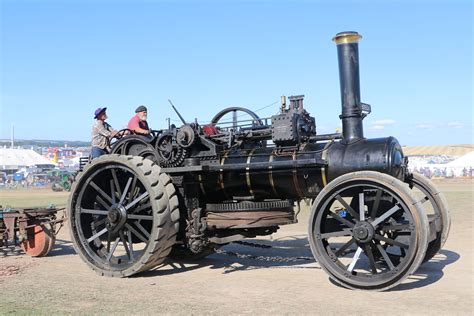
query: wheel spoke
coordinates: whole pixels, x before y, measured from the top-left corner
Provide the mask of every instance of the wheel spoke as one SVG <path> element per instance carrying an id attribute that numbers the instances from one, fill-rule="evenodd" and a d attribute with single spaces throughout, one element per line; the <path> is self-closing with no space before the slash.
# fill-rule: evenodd
<path id="1" fill-rule="evenodd" d="M 380 244 L 377 244 L 377 248 L 381 254 L 388 266 L 390 270 L 393 270 L 395 268 L 393 263 L 392 262 L 390 258 L 386 252 Z"/>
<path id="2" fill-rule="evenodd" d="M 237 112 L 235 109 L 232 114 L 233 127 L 234 131 L 234 133 L 237 128 Z"/>
<path id="3" fill-rule="evenodd" d="M 95 221 L 93 223 L 95 228 L 97 228 L 101 225 L 105 223 L 107 221 L 107 217 L 102 218 L 101 220 Z"/>
<path id="4" fill-rule="evenodd" d="M 89 238 L 87 240 L 88 244 L 89 243 L 94 240 L 98 238 L 108 231 L 107 228 L 105 228 L 103 229 Z"/>
<path id="5" fill-rule="evenodd" d="M 351 240 L 350 240 L 346 243 L 338 250 L 335 253 L 336 256 L 339 256 L 340 255 L 352 245 L 355 241 L 354 237 L 353 239 L 352 237 Z"/>
<path id="6" fill-rule="evenodd" d="M 389 217 L 399 210 L 400 210 L 400 207 L 397 205 L 396 205 L 379 217 L 375 219 L 372 223 L 373 226 L 375 227 L 379 224 L 384 221 Z"/>
<path id="7" fill-rule="evenodd" d="M 150 233 L 138 222 L 133 223 L 138 227 L 141 232 L 148 238 L 150 237 Z"/>
<path id="8" fill-rule="evenodd" d="M 90 185 L 100 194 L 101 194 L 103 198 L 105 198 L 108 202 L 112 204 L 112 198 L 99 187 L 92 181 L 90 181 Z"/>
<path id="9" fill-rule="evenodd" d="M 144 204 L 143 204 L 132 211 L 133 214 L 138 213 L 143 210 L 150 208 L 151 208 L 151 203 L 149 202 Z"/>
<path id="10" fill-rule="evenodd" d="M 110 261 L 112 256 L 116 249 L 120 239 L 120 237 L 117 237 L 112 247 L 112 248 L 108 254 L 106 260 L 109 261 Z"/>
<path id="11" fill-rule="evenodd" d="M 122 194 L 121 190 L 117 176 L 116 171 L 115 169 L 111 169 L 111 172 L 115 186 L 117 190 L 118 195 L 121 196 Z M 112 193 L 114 195 L 115 195 L 113 190 Z"/>
<path id="12" fill-rule="evenodd" d="M 128 198 L 127 202 L 128 201 L 129 202 L 134 198 L 135 194 L 137 179 L 138 178 L 134 175 L 130 191 Z"/>
<path id="13" fill-rule="evenodd" d="M 409 248 L 409 245 L 399 242 L 390 238 L 385 237 L 378 234 L 375 234 L 375 239 L 382 241 L 383 241 L 390 244 L 394 246 L 397 246 L 401 248 L 405 248 L 405 249 Z"/>
<path id="14" fill-rule="evenodd" d="M 132 261 L 134 260 L 133 245 L 132 239 L 132 235 L 130 231 L 128 231 L 127 234 L 129 244 L 130 256 L 130 260 Z"/>
<path id="15" fill-rule="evenodd" d="M 332 212 L 330 212 L 330 215 L 335 219 L 342 223 L 351 228 L 354 227 L 354 224 L 348 220 L 347 220 Z"/>
<path id="16" fill-rule="evenodd" d="M 362 253 L 362 248 L 358 247 L 349 266 L 348 265 L 347 271 L 352 272 L 359 258 L 361 253 Z"/>
<path id="17" fill-rule="evenodd" d="M 108 210 L 110 209 L 110 207 L 100 196 L 96 196 L 96 201 L 103 207 Z"/>
<path id="18" fill-rule="evenodd" d="M 130 225 L 127 223 L 126 222 L 125 226 L 128 230 L 132 232 L 142 241 L 146 243 L 149 241 L 135 229 Z"/>
<path id="19" fill-rule="evenodd" d="M 130 260 L 132 260 L 132 256 L 131 254 L 128 246 L 122 229 L 121 231 L 120 229 L 119 234 L 120 238 L 124 247 L 126 252 L 129 259 Z"/>
<path id="20" fill-rule="evenodd" d="M 81 214 L 86 214 L 103 215 L 107 215 L 108 213 L 109 212 L 105 210 L 101 210 L 89 209 L 81 208 L 80 211 Z"/>
<path id="21" fill-rule="evenodd" d="M 351 231 L 348 229 L 343 229 L 345 230 L 335 232 L 325 233 L 321 234 L 321 238 L 324 239 L 326 239 L 332 237 L 350 236 L 351 235 Z"/>
<path id="22" fill-rule="evenodd" d="M 122 195 L 121 196 L 119 203 L 122 204 L 125 199 L 126 196 L 129 188 L 133 179 L 131 178 L 133 177 L 130 177 L 127 182 L 124 190 Z"/>
<path id="23" fill-rule="evenodd" d="M 116 198 L 114 186 L 114 181 L 112 180 L 110 180 L 110 186 L 112 198 L 112 204 L 114 205 L 116 202 Z"/>
<path id="24" fill-rule="evenodd" d="M 397 224 L 395 225 L 385 225 L 380 228 L 380 230 L 384 232 L 385 231 L 398 231 L 405 230 L 409 229 L 410 225 L 408 224 Z"/>
<path id="25" fill-rule="evenodd" d="M 131 214 L 133 215 L 128 215 L 127 217 L 128 219 L 145 220 L 153 220 L 153 216 L 151 215 L 135 215 Z"/>
<path id="26" fill-rule="evenodd" d="M 365 219 L 365 208 L 364 193 L 362 192 L 363 193 L 359 193 L 359 217 L 360 221 L 364 221 Z"/>
<path id="27" fill-rule="evenodd" d="M 107 254 L 110 250 L 111 240 L 111 233 L 109 230 L 107 238 L 107 248 L 106 246 Z"/>
<path id="28" fill-rule="evenodd" d="M 339 195 L 338 194 L 335 198 L 339 201 L 352 216 L 355 219 L 359 218 L 359 216 L 349 204 Z"/>
<path id="29" fill-rule="evenodd" d="M 150 193 L 146 192 L 142 194 L 126 206 L 125 209 L 127 210 L 129 209 L 139 202 L 150 195 L 148 194 Z"/>
<path id="30" fill-rule="evenodd" d="M 379 189 L 378 188 L 375 197 L 375 199 L 370 216 L 373 219 L 375 219 L 376 216 L 379 208 L 382 194 L 382 190 Z"/>
<path id="31" fill-rule="evenodd" d="M 364 249 L 367 256 L 369 260 L 370 265 L 372 273 L 375 274 L 377 274 L 377 270 L 375 264 L 375 260 L 373 254 L 372 249 L 369 243 L 367 243 L 364 245 Z"/>

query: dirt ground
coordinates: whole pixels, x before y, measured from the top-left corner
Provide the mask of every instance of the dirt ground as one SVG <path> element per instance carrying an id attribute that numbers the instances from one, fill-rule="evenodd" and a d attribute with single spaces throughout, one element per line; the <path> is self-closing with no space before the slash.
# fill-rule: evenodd
<path id="1" fill-rule="evenodd" d="M 25 314 L 103 313 L 140 314 L 322 314 L 380 314 L 384 313 L 411 314 L 473 314 L 473 229 L 474 189 L 472 181 L 438 183 L 447 198 L 451 208 L 452 218 L 451 234 L 443 250 L 429 262 L 425 264 L 409 279 L 390 291 L 380 293 L 347 290 L 334 285 L 313 259 L 306 236 L 308 211 L 303 210 L 298 224 L 283 227 L 271 237 L 254 239 L 249 241 L 270 247 L 258 248 L 243 244 L 231 244 L 196 264 L 183 264 L 170 262 L 155 270 L 127 279 L 114 279 L 97 276 L 75 253 L 69 240 L 69 234 L 64 228 L 60 233 L 56 246 L 49 257 L 34 259 L 21 254 L 0 255 L 0 305 L 0 314 L 16 313 Z"/>

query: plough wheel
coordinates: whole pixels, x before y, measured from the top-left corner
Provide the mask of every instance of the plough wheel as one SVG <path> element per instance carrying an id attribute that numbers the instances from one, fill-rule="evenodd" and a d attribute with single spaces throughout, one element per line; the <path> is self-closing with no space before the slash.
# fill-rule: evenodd
<path id="1" fill-rule="evenodd" d="M 449 234 L 451 221 L 449 211 L 449 207 L 443 194 L 436 187 L 431 180 L 418 173 L 413 173 L 409 184 L 412 189 L 419 200 L 421 201 L 429 219 L 435 221 L 436 233 L 435 239 L 429 242 L 425 257 L 422 262 L 426 262 L 432 258 L 443 246 Z M 425 202 L 430 202 L 429 205 Z"/>
<path id="2" fill-rule="evenodd" d="M 55 238 L 52 230 L 49 224 L 42 224 L 37 224 L 32 227 L 26 229 L 27 239 L 21 242 L 21 247 L 26 254 L 33 257 L 40 257 L 47 256 L 53 247 L 55 242 Z"/>
<path id="3" fill-rule="evenodd" d="M 78 176 L 76 181 L 73 185 L 67 208 L 68 222 L 75 250 L 88 265 L 99 274 L 112 277 L 124 277 L 148 270 L 160 264 L 170 252 L 175 242 L 178 229 L 179 217 L 178 201 L 174 187 L 169 177 L 152 161 L 141 157 L 117 155 L 107 155 L 94 159 Z"/>
<path id="4" fill-rule="evenodd" d="M 322 190 L 313 203 L 309 226 L 309 237 L 311 249 L 316 260 L 334 281 L 347 288 L 381 291 L 392 288 L 416 271 L 425 256 L 428 237 L 428 219 L 420 203 L 405 184 L 397 179 L 388 175 L 370 171 L 348 173 L 335 179 Z"/>

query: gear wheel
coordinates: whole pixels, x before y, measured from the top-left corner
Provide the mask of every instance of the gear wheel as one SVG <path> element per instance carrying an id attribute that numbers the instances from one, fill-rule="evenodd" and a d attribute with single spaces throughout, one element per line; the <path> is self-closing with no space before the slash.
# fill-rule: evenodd
<path id="1" fill-rule="evenodd" d="M 193 128 L 189 125 L 185 125 L 178 129 L 176 138 L 177 142 L 181 147 L 185 148 L 189 148 L 194 143 L 196 139 L 195 134 Z"/>
<path id="2" fill-rule="evenodd" d="M 187 149 L 183 148 L 174 142 L 173 141 L 173 136 L 169 134 L 161 135 L 156 142 L 155 147 L 157 155 L 159 165 L 164 168 L 171 167 L 176 167 L 182 164 L 187 154 Z"/>
<path id="3" fill-rule="evenodd" d="M 233 203 L 207 204 L 206 207 L 206 211 L 217 212 L 223 212 L 230 211 L 234 212 L 239 211 L 258 211 L 256 210 L 265 211 L 287 210 L 293 208 L 293 204 L 288 200 L 283 200 L 279 201 L 268 201 L 258 202 L 248 201 Z"/>

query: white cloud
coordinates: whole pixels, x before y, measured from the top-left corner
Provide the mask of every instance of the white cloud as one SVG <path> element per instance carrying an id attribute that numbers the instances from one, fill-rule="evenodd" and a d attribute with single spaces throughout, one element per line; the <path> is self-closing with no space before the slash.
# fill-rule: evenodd
<path id="1" fill-rule="evenodd" d="M 382 120 L 377 120 L 371 123 L 369 127 L 369 129 L 374 130 L 384 130 L 385 128 L 385 127 L 393 125 L 397 122 L 396 121 L 391 119 L 380 119 Z"/>
<path id="2" fill-rule="evenodd" d="M 446 125 L 447 127 L 452 128 L 460 128 L 464 127 L 464 124 L 456 121 L 451 121 L 453 122 L 448 122 Z"/>
<path id="3" fill-rule="evenodd" d="M 378 126 L 385 125 L 383 126 L 392 125 L 396 123 L 396 121 L 395 120 L 389 119 L 383 119 L 381 120 L 377 120 L 372 124 L 375 126 L 380 125 Z"/>
<path id="4" fill-rule="evenodd" d="M 431 124 L 427 124 L 424 123 L 420 124 L 419 124 L 415 126 L 418 129 L 433 129 L 435 126 Z"/>
<path id="5" fill-rule="evenodd" d="M 370 129 L 377 130 L 381 130 L 385 129 L 385 126 L 383 125 L 374 125 L 370 126 Z"/>

